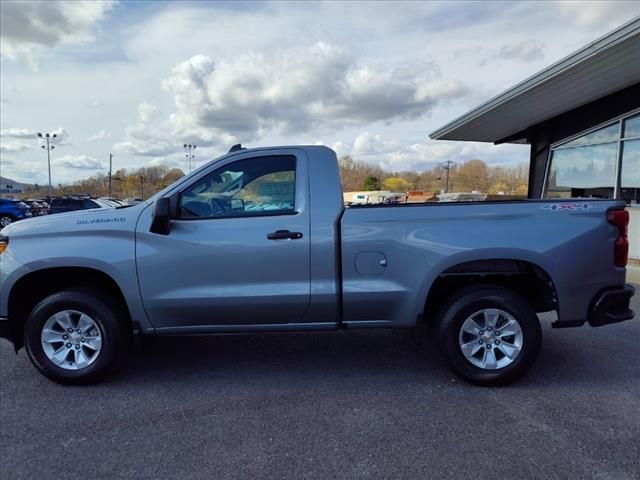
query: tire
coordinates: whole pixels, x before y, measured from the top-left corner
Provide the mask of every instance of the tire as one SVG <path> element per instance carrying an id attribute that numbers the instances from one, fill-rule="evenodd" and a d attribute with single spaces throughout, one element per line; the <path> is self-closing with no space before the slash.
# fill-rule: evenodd
<path id="1" fill-rule="evenodd" d="M 502 287 L 481 285 L 466 288 L 459 291 L 446 303 L 441 311 L 437 337 L 440 350 L 450 367 L 458 376 L 471 383 L 484 386 L 496 386 L 508 384 L 523 376 L 534 364 L 541 347 L 542 334 L 539 321 L 535 311 L 523 298 L 511 291 Z"/>
<path id="2" fill-rule="evenodd" d="M 8 214 L 0 214 L 0 230 L 5 227 L 9 225 L 15 221 L 14 217 Z"/>
<path id="3" fill-rule="evenodd" d="M 118 316 L 122 315 L 118 309 L 108 306 L 118 304 L 114 300 L 98 291 L 92 290 L 66 290 L 51 295 L 39 302 L 27 318 L 25 325 L 25 347 L 34 366 L 49 379 L 62 384 L 86 384 L 95 383 L 103 379 L 117 364 L 125 347 L 127 337 Z"/>

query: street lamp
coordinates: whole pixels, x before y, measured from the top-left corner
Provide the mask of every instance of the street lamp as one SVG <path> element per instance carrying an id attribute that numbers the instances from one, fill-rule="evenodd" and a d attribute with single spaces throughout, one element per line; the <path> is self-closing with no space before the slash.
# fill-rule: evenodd
<path id="1" fill-rule="evenodd" d="M 56 147 L 51 144 L 58 134 L 52 133 L 54 134 L 47 133 L 43 135 L 42 133 L 38 132 L 37 134 L 38 138 L 46 140 L 46 146 L 42 144 L 41 148 L 46 149 L 47 153 L 48 164 L 49 194 L 49 203 L 52 199 L 52 193 L 51 172 L 50 151 Z"/>
<path id="2" fill-rule="evenodd" d="M 190 171 L 191 173 L 193 159 L 195 159 L 195 150 L 197 146 L 194 144 L 185 144 L 183 145 L 185 152 L 185 156 L 188 160 L 189 173 Z"/>

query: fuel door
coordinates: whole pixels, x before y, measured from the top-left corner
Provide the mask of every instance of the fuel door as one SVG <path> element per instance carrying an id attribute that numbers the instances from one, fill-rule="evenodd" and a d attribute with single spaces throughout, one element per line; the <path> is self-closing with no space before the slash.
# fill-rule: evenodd
<path id="1" fill-rule="evenodd" d="M 355 270 L 362 275 L 379 275 L 383 273 L 387 266 L 387 258 L 382 252 L 376 251 L 372 251 L 368 252 L 362 252 L 358 253 L 355 259 Z"/>

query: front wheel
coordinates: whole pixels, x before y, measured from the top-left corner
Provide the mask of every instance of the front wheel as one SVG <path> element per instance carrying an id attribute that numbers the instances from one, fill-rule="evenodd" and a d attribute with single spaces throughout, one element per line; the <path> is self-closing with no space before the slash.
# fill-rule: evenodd
<path id="1" fill-rule="evenodd" d="M 82 384 L 91 383 L 101 380 L 115 364 L 124 345 L 124 333 L 116 311 L 108 304 L 114 304 L 98 292 L 78 290 L 66 290 L 49 296 L 37 304 L 27 319 L 25 326 L 25 346 L 32 363 L 43 375 L 56 382 L 66 384 Z"/>
<path id="2" fill-rule="evenodd" d="M 461 291 L 443 307 L 439 325 L 438 342 L 442 352 L 453 371 L 467 381 L 480 385 L 502 385 L 510 383 L 524 375 L 532 366 L 540 351 L 542 334 L 539 321 L 533 308 L 517 294 L 504 288 L 492 286 L 475 286 Z"/>
<path id="3" fill-rule="evenodd" d="M 5 214 L 0 214 L 0 230 L 5 227 L 9 225 L 15 221 L 13 217 L 11 215 Z"/>

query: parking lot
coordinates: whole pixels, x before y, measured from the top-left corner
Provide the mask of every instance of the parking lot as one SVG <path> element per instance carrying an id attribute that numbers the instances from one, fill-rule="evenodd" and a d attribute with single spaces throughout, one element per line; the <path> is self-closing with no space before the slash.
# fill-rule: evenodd
<path id="1" fill-rule="evenodd" d="M 510 388 L 480 388 L 462 383 L 447 371 L 430 342 L 421 351 L 407 331 L 368 331 L 164 339 L 148 342 L 133 354 L 126 369 L 103 384 L 87 387 L 60 387 L 35 372 L 23 350 L 16 356 L 8 342 L 0 342 L 0 476 L 5 479 L 34 478 L 452 478 L 640 478 L 640 320 L 605 327 L 553 330 L 546 325 L 541 359 L 527 377 Z M 633 306 L 639 313 L 640 304 L 636 295 Z"/>

